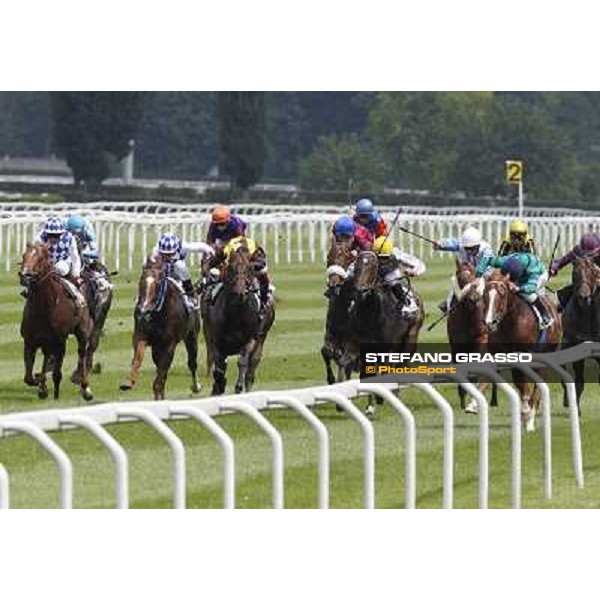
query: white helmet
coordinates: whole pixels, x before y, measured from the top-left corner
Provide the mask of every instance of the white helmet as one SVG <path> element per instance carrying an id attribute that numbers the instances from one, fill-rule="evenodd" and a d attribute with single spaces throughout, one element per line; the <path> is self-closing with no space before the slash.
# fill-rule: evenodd
<path id="1" fill-rule="evenodd" d="M 465 248 L 471 248 L 480 245 L 482 240 L 480 231 L 474 227 L 469 227 L 464 230 L 461 240 L 461 245 Z"/>

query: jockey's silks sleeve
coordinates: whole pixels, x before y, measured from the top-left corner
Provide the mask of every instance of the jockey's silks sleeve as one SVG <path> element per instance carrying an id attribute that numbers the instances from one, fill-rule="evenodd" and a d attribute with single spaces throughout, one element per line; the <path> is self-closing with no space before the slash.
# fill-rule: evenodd
<path id="1" fill-rule="evenodd" d="M 447 238 L 439 241 L 438 244 L 438 249 L 442 251 L 446 251 L 457 252 L 460 250 L 460 241 L 456 238 Z"/>
<path id="2" fill-rule="evenodd" d="M 182 249 L 185 253 L 189 252 L 194 253 L 203 253 L 214 254 L 213 248 L 208 244 L 204 242 L 196 242 L 182 241 Z"/>

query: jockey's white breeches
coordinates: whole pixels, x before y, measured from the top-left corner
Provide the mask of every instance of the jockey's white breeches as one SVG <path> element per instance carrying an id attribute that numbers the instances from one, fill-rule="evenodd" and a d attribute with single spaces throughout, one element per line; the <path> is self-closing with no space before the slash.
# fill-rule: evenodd
<path id="1" fill-rule="evenodd" d="M 66 277 L 70 273 L 71 269 L 71 260 L 67 259 L 57 261 L 54 265 L 54 271 L 62 277 Z"/>
<path id="2" fill-rule="evenodd" d="M 548 280 L 548 273 L 543 273 L 538 279 L 536 292 L 529 294 L 521 294 L 521 297 L 529 303 L 533 303 L 539 296 L 543 296 L 545 293 L 545 285 Z"/>
<path id="3" fill-rule="evenodd" d="M 399 268 L 396 269 L 384 275 L 384 281 L 387 283 L 394 283 L 401 279 L 401 272 Z"/>

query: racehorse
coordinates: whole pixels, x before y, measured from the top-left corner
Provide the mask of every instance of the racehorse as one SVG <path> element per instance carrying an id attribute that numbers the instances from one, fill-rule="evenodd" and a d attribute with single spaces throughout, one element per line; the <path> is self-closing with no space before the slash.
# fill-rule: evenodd
<path id="1" fill-rule="evenodd" d="M 358 369 L 360 356 L 360 345 L 370 343 L 395 343 L 398 352 L 412 352 L 417 348 L 418 335 L 424 320 L 424 311 L 422 299 L 413 291 L 418 308 L 412 315 L 405 317 L 399 314 L 397 305 L 398 301 L 387 285 L 379 282 L 379 261 L 375 252 L 369 250 L 360 252 L 355 262 L 353 285 L 353 303 L 350 309 L 349 335 L 341 362 L 345 369 L 350 365 Z M 366 410 L 367 416 L 374 417 L 374 406 L 370 399 Z"/>
<path id="2" fill-rule="evenodd" d="M 212 373 L 213 380 L 212 395 L 219 395 L 225 393 L 226 385 L 227 356 L 238 355 L 238 376 L 235 386 L 235 392 L 250 391 L 254 383 L 257 366 L 261 360 L 265 339 L 275 319 L 275 311 L 273 303 L 269 302 L 261 315 L 259 298 L 257 294 L 257 281 L 250 253 L 247 246 L 243 245 L 230 253 L 223 270 L 222 283 L 214 298 L 209 297 L 213 294 L 212 288 L 206 288 L 202 300 L 202 314 L 204 322 L 204 334 L 207 347 L 207 355 L 213 364 Z"/>
<path id="3" fill-rule="evenodd" d="M 199 393 L 201 388 L 197 375 L 198 336 L 200 329 L 200 319 L 198 311 L 186 308 L 183 292 L 175 281 L 167 276 L 167 264 L 160 258 L 148 258 L 143 267 L 138 289 L 138 297 L 134 312 L 134 329 L 132 340 L 134 353 L 129 376 L 119 385 L 122 392 L 132 389 L 138 380 L 140 368 L 144 357 L 146 346 L 151 345 L 153 361 L 156 367 L 156 376 L 153 383 L 154 400 L 164 400 L 166 380 L 178 344 L 183 340 L 186 347 L 188 360 L 187 364 L 192 376 L 192 393 Z"/>
<path id="4" fill-rule="evenodd" d="M 555 350 L 558 346 L 562 334 L 560 318 L 553 304 L 546 300 L 546 307 L 553 319 L 552 325 L 543 332 L 539 331 L 537 318 L 529 304 L 514 292 L 508 275 L 503 275 L 499 272 L 494 272 L 487 280 L 484 293 L 485 322 L 489 333 L 488 341 L 494 352 L 534 352 L 538 351 L 547 352 Z M 520 370 L 512 369 L 513 380 L 519 391 L 522 404 L 521 409 L 527 431 L 534 431 L 536 411 L 539 405 L 539 391 L 533 382 L 529 382 Z M 540 333 L 543 333 L 544 342 L 540 343 Z M 544 369 L 537 370 L 543 376 Z"/>
<path id="5" fill-rule="evenodd" d="M 483 299 L 484 281 L 475 277 L 476 267 L 470 263 L 455 259 L 456 273 L 452 281 L 454 291 L 452 305 L 448 307 L 447 334 L 453 354 L 460 352 L 482 352 L 484 347 L 487 342 L 488 332 L 484 322 L 484 304 Z M 458 389 L 461 408 L 465 408 L 466 391 L 459 384 Z M 496 387 L 493 386 L 492 399 L 492 405 L 496 403 Z"/>
<path id="6" fill-rule="evenodd" d="M 112 303 L 113 294 L 112 286 L 104 284 L 105 287 L 101 287 L 100 280 L 102 279 L 110 284 L 110 277 L 106 267 L 97 261 L 85 262 L 81 274 L 83 282 L 82 289 L 87 301 L 93 324 L 92 334 L 90 340 L 91 353 L 89 355 L 88 371 L 92 371 L 91 358 L 96 351 L 98 347 L 106 319 Z M 79 383 L 77 370 L 73 372 L 71 379 L 75 384 Z M 99 373 L 100 363 L 97 363 Z"/>
<path id="7" fill-rule="evenodd" d="M 48 394 L 46 375 L 51 365 L 54 398 L 58 400 L 62 375 L 62 366 L 66 350 L 66 342 L 69 334 L 76 335 L 78 346 L 78 361 L 77 370 L 81 396 L 86 400 L 92 400 L 93 396 L 89 383 L 89 374 L 88 365 L 92 362 L 93 352 L 90 343 L 93 326 L 87 305 L 79 306 L 73 299 L 53 269 L 53 263 L 46 244 L 39 242 L 34 244 L 28 243 L 23 258 L 19 276 L 21 284 L 28 288 L 27 300 L 24 308 L 20 332 L 24 340 L 25 384 L 38 387 L 38 397 L 42 399 L 47 398 Z M 37 349 L 41 349 L 44 357 L 42 369 L 39 375 L 34 376 L 33 371 Z"/>
<path id="8" fill-rule="evenodd" d="M 573 262 L 572 279 L 572 292 L 563 312 L 563 335 L 562 348 L 567 348 L 586 341 L 600 341 L 600 288 L 598 284 L 600 277 L 600 268 L 589 258 L 578 258 Z M 585 383 L 584 376 L 584 359 L 573 363 L 577 403 L 579 409 L 580 397 L 583 392 Z M 568 406 L 566 390 L 563 401 L 564 406 Z M 600 357 L 595 359 L 600 367 Z"/>
<path id="9" fill-rule="evenodd" d="M 347 269 L 354 260 L 356 255 L 351 251 L 352 239 L 345 241 L 338 241 L 333 237 L 327 257 L 327 288 L 328 306 L 324 342 L 321 351 L 326 370 L 327 383 L 332 384 L 336 381 L 331 365 L 332 359 L 338 366 L 338 374 L 337 381 L 350 378 L 352 370 L 352 365 L 341 366 L 340 360 L 343 354 L 344 345 L 349 332 L 349 308 L 353 292 L 351 284 L 347 279 Z"/>

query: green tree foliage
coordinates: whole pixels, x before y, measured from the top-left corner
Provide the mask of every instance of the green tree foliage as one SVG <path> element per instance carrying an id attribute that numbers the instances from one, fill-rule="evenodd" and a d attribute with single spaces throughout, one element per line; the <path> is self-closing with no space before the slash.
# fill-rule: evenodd
<path id="1" fill-rule="evenodd" d="M 385 175 L 382 161 L 374 154 L 372 150 L 362 143 L 356 135 L 342 137 L 334 135 L 320 138 L 313 152 L 300 162 L 300 183 L 302 187 L 309 189 L 336 190 L 345 190 L 350 180 L 356 184 L 354 191 L 361 194 L 375 194 L 382 189 Z"/>
<path id="2" fill-rule="evenodd" d="M 21 157 L 36 157 L 47 156 L 50 152 L 50 118 L 47 94 L 40 92 L 0 92 L 0 155 L 5 155 Z"/>
<path id="3" fill-rule="evenodd" d="M 230 177 L 235 187 L 244 190 L 261 180 L 264 170 L 267 139 L 265 92 L 218 92 L 218 148 L 220 169 Z"/>
<path id="4" fill-rule="evenodd" d="M 139 92 L 52 92 L 51 99 L 54 143 L 59 152 L 63 154 L 73 173 L 75 184 L 98 185 L 110 175 L 110 160 L 120 160 L 128 154 L 130 149 L 129 142 L 134 136 L 142 115 L 143 93 Z"/>

